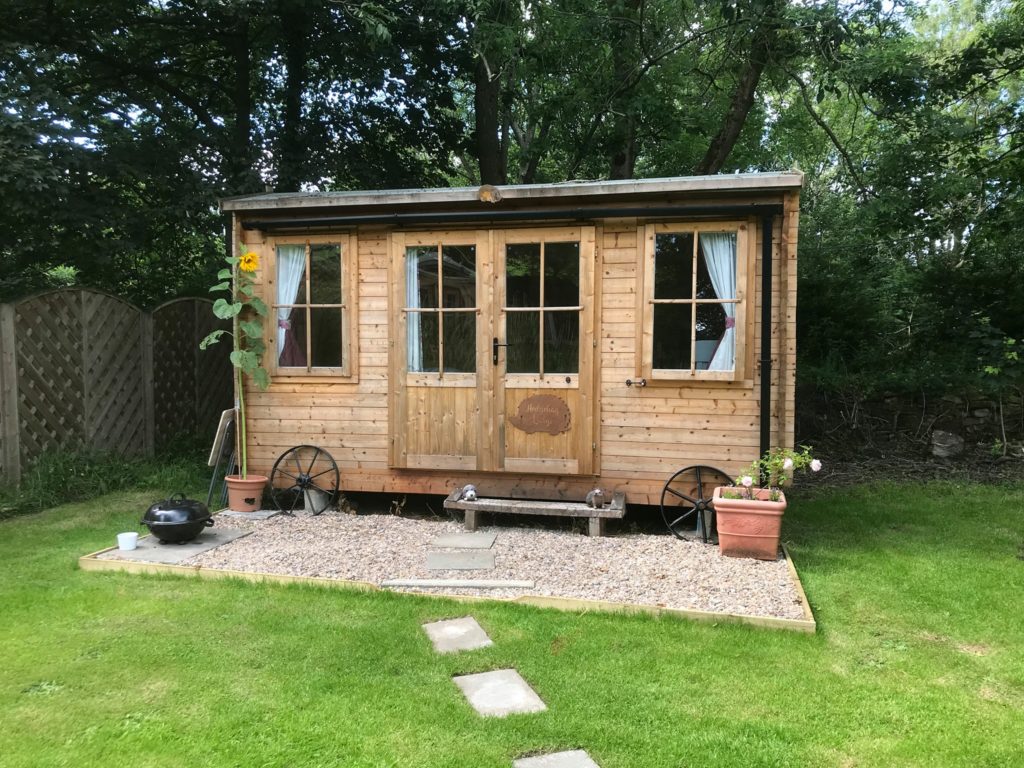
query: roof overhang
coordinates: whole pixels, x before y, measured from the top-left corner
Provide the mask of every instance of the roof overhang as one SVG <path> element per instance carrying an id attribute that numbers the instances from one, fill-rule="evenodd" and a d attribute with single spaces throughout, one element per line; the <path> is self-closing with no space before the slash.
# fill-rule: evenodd
<path id="1" fill-rule="evenodd" d="M 575 205 L 606 205 L 613 203 L 661 199 L 684 199 L 710 195 L 726 197 L 781 192 L 801 188 L 804 174 L 798 172 L 752 173 L 629 180 L 619 180 L 497 186 L 498 203 L 482 202 L 480 187 L 332 192 L 276 193 L 229 197 L 221 200 L 221 210 L 225 212 L 294 212 L 300 208 L 310 211 L 330 209 L 340 213 L 348 211 L 371 215 L 375 209 L 389 211 L 418 209 L 497 210 L 512 208 Z"/>

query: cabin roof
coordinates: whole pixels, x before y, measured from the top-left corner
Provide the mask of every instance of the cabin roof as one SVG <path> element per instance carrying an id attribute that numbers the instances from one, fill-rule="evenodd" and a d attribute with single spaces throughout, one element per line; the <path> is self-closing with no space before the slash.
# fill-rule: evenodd
<path id="1" fill-rule="evenodd" d="M 555 202 L 568 199 L 595 202 L 639 196 L 666 195 L 670 196 L 706 193 L 731 194 L 781 191 L 801 188 L 803 181 L 803 172 L 792 172 L 727 174 L 630 180 L 578 181 L 545 184 L 503 185 L 497 187 L 502 201 Z M 283 193 L 271 193 L 229 197 L 221 200 L 221 210 L 226 211 L 265 211 L 310 208 L 372 208 L 378 206 L 411 205 L 479 204 L 481 187 L 452 187 L 445 188 Z"/>

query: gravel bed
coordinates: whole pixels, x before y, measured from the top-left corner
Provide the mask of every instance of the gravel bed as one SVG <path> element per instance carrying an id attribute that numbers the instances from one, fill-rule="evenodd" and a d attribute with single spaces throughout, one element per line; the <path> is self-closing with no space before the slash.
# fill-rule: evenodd
<path id="1" fill-rule="evenodd" d="M 721 557 L 716 546 L 678 540 L 672 536 L 635 534 L 592 538 L 575 532 L 521 527 L 482 527 L 478 530 L 496 533 L 494 570 L 426 570 L 429 542 L 439 535 L 463 532 L 462 525 L 449 521 L 414 519 L 382 514 L 358 515 L 327 513 L 320 516 L 274 517 L 264 521 L 225 519 L 223 525 L 251 530 L 252 534 L 191 558 L 185 564 L 232 570 L 365 581 L 377 584 L 384 580 L 408 578 L 534 580 L 533 589 L 442 590 L 449 594 L 472 594 L 503 598 L 527 594 L 598 600 L 673 608 L 797 619 L 803 618 L 803 607 L 784 560 L 772 562 Z"/>

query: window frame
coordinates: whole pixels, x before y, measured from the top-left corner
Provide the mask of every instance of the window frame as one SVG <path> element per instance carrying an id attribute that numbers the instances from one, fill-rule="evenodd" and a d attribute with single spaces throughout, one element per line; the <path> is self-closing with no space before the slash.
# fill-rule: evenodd
<path id="1" fill-rule="evenodd" d="M 524 312 L 538 312 L 540 316 L 541 331 L 538 352 L 540 372 L 508 372 L 507 346 L 504 367 L 504 377 L 514 386 L 527 386 L 561 388 L 578 386 L 584 351 L 582 346 L 588 329 L 592 323 L 588 315 L 592 310 L 586 304 L 586 280 L 588 259 L 593 260 L 593 229 L 588 233 L 586 227 L 551 227 L 547 228 L 525 228 L 504 230 L 496 243 L 500 268 L 499 304 L 497 308 L 501 316 L 500 338 L 503 342 L 508 343 L 507 321 L 509 313 Z M 575 242 L 578 246 L 578 305 L 544 306 L 543 288 L 545 281 L 543 269 L 547 243 L 562 243 Z M 539 307 L 510 307 L 507 303 L 507 245 L 537 244 L 541 246 L 540 276 L 541 300 Z M 543 316 L 545 312 L 570 312 L 577 312 L 578 336 L 578 349 L 577 370 L 573 372 L 544 372 L 543 327 Z"/>
<path id="2" fill-rule="evenodd" d="M 351 233 L 281 236 L 268 239 L 267 246 L 264 299 L 270 311 L 265 338 L 268 352 L 265 359 L 268 372 L 274 377 L 331 378 L 355 378 L 358 374 L 357 326 L 358 322 L 357 301 L 358 268 L 356 252 L 357 240 Z M 279 365 L 280 352 L 277 348 L 277 308 L 290 305 L 294 310 L 303 309 L 307 312 L 307 329 L 311 327 L 309 323 L 311 309 L 319 308 L 340 308 L 342 327 L 341 342 L 342 366 L 313 366 L 310 362 L 311 336 L 307 330 L 307 364 L 305 368 Z M 337 244 L 340 250 L 341 304 L 315 304 L 310 302 L 310 246 Z M 277 302 L 277 248 L 282 245 L 306 245 L 306 269 L 304 277 L 306 288 L 306 304 L 285 305 Z"/>
<path id="3" fill-rule="evenodd" d="M 638 320 L 638 369 L 641 376 L 651 382 L 733 382 L 745 380 L 747 372 L 748 312 L 748 297 L 753 295 L 749 282 L 754 274 L 749 267 L 753 262 L 752 248 L 756 246 L 752 219 L 707 222 L 669 222 L 649 223 L 640 227 L 643 234 L 642 263 L 643 288 L 639 292 L 641 305 Z M 699 299 L 694 295 L 691 299 L 656 300 L 654 296 L 656 261 L 656 236 L 664 234 L 693 234 L 695 253 L 692 278 L 695 282 L 698 266 L 696 256 L 698 239 L 701 232 L 710 233 L 735 232 L 736 236 L 735 365 L 732 371 L 711 371 L 692 368 L 680 369 L 653 368 L 654 332 L 654 307 L 659 303 L 687 304 L 695 309 L 697 305 L 723 303 L 717 299 Z M 696 356 L 696 323 L 691 323 L 691 362 Z"/>
<path id="4" fill-rule="evenodd" d="M 481 303 L 486 286 L 483 275 L 489 257 L 490 233 L 486 230 L 467 229 L 463 230 L 433 230 L 398 232 L 390 233 L 393 270 L 392 280 L 393 290 L 392 296 L 399 331 L 395 343 L 398 366 L 406 381 L 405 386 L 436 386 L 474 388 L 483 374 L 484 346 L 490 342 L 486 337 L 489 327 L 484 318 Z M 407 249 L 415 247 L 440 247 L 444 246 L 473 246 L 475 250 L 476 282 L 475 291 L 475 306 L 471 308 L 448 308 L 441 306 L 443 295 L 443 279 L 439 260 L 439 306 L 435 308 L 409 308 L 406 290 Z M 476 371 L 469 372 L 441 371 L 411 371 L 408 367 L 408 317 L 410 312 L 439 314 L 439 341 L 443 345 L 443 320 L 440 315 L 448 311 L 471 314 L 475 317 L 475 347 Z"/>

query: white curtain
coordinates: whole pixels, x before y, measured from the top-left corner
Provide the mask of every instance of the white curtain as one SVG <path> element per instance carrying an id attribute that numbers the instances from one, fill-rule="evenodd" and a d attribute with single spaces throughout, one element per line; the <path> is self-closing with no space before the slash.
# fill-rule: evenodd
<path id="1" fill-rule="evenodd" d="M 415 372 L 422 371 L 423 366 L 422 357 L 421 321 L 419 312 L 407 312 L 407 358 L 408 370 Z M 418 279 L 420 251 L 416 248 L 408 248 L 406 254 L 406 306 L 410 308 L 419 308 L 419 283 Z"/>
<path id="2" fill-rule="evenodd" d="M 700 239 L 708 271 L 717 297 L 721 299 L 734 299 L 736 295 L 736 233 L 701 233 Z M 713 371 L 729 371 L 735 368 L 735 327 L 736 303 L 722 303 L 722 307 L 726 315 L 726 330 L 707 369 Z"/>
<path id="3" fill-rule="evenodd" d="M 296 245 L 280 245 L 277 249 L 277 273 L 278 287 L 277 304 L 295 304 L 299 290 L 303 280 L 305 269 L 305 255 L 306 247 L 303 243 Z M 280 366 L 288 364 L 285 354 L 287 337 L 290 326 L 291 307 L 279 307 L 277 311 L 277 352 Z"/>

